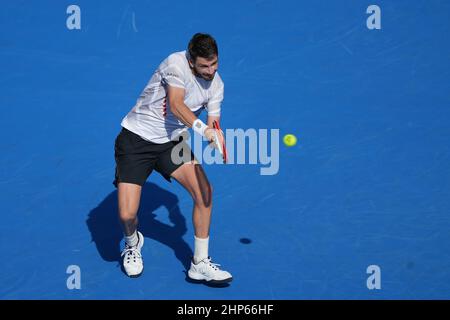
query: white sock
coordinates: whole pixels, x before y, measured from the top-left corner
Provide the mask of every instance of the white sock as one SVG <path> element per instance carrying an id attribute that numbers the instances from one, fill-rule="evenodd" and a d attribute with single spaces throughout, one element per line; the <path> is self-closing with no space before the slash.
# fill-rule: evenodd
<path id="1" fill-rule="evenodd" d="M 133 247 L 137 245 L 139 240 L 137 233 L 137 231 L 136 231 L 130 236 L 125 236 L 125 241 L 128 245 Z"/>
<path id="2" fill-rule="evenodd" d="M 194 263 L 196 264 L 206 258 L 208 258 L 208 251 L 209 237 L 205 238 L 198 238 L 194 235 L 195 240 L 194 253 Z"/>

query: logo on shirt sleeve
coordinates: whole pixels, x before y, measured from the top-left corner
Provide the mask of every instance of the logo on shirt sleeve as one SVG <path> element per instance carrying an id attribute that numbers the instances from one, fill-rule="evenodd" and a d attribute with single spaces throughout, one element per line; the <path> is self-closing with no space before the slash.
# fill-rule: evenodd
<path id="1" fill-rule="evenodd" d="M 165 75 L 168 77 L 180 78 L 179 77 L 179 75 L 175 73 L 171 72 L 169 72 Z"/>

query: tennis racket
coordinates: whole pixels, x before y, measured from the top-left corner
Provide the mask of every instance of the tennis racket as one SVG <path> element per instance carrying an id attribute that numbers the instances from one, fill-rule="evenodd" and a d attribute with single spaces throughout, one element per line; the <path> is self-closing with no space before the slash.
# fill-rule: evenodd
<path id="1" fill-rule="evenodd" d="M 219 123 L 215 120 L 213 122 L 213 127 L 215 130 L 215 132 L 214 130 L 216 144 L 218 148 L 219 152 L 223 158 L 224 164 L 227 163 L 227 152 L 225 142 L 221 144 L 218 142 L 220 141 L 218 137 L 217 130 L 221 131 Z"/>

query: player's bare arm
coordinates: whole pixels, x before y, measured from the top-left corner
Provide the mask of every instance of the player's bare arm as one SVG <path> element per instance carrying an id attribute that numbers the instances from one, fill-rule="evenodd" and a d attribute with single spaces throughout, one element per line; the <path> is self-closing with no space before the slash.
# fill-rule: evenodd
<path id="1" fill-rule="evenodd" d="M 167 86 L 168 94 L 168 98 L 171 112 L 182 122 L 189 127 L 193 127 L 194 121 L 198 119 L 191 110 L 184 104 L 185 91 L 183 88 L 179 88 L 170 86 Z M 210 142 L 214 141 L 214 131 L 212 123 L 213 120 L 208 117 L 208 127 L 205 131 L 205 136 Z M 223 143 L 223 134 L 218 134 L 221 143 Z M 221 117 L 213 117 L 219 119 Z"/>

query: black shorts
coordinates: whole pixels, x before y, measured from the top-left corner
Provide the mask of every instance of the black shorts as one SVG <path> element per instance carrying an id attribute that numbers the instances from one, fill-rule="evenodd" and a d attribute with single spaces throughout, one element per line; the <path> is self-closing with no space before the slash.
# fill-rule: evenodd
<path id="1" fill-rule="evenodd" d="M 124 128 L 123 127 L 115 141 L 115 158 L 116 164 L 114 184 L 116 188 L 119 182 L 131 183 L 143 186 L 149 176 L 154 169 L 170 182 L 170 175 L 185 162 L 194 161 L 194 156 L 188 145 L 184 142 L 182 136 L 176 141 L 172 141 L 161 144 L 152 143 L 143 139 L 138 135 Z M 180 143 L 184 143 L 178 155 L 183 156 L 183 151 L 189 151 L 190 155 L 180 163 L 173 162 L 171 156 L 173 148 Z"/>

